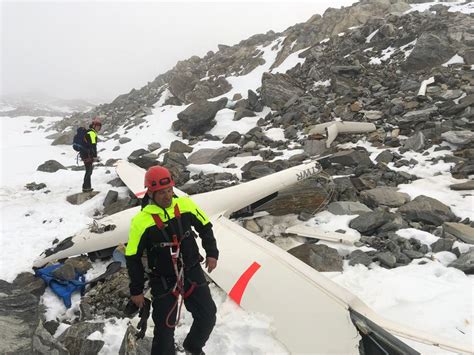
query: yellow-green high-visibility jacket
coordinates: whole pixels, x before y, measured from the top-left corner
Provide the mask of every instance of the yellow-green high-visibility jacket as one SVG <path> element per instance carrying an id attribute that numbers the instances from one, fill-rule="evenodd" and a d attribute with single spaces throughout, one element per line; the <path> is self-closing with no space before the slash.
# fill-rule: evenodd
<path id="1" fill-rule="evenodd" d="M 83 160 L 85 159 L 96 158 L 97 156 L 97 133 L 94 129 L 90 128 L 87 132 L 85 136 L 86 143 L 86 148 L 85 152 L 81 151 L 80 155 Z"/>
<path id="2" fill-rule="evenodd" d="M 148 266 L 153 275 L 167 277 L 175 275 L 169 247 L 160 246 L 160 243 L 169 242 L 175 233 L 181 242 L 180 246 L 185 270 L 197 265 L 200 261 L 200 257 L 194 229 L 202 240 L 202 245 L 206 253 L 206 257 L 218 258 L 218 251 L 212 229 L 212 225 L 203 211 L 188 197 L 173 197 L 171 206 L 165 209 L 155 204 L 147 205 L 133 217 L 130 228 L 129 237 L 125 253 L 130 280 L 130 291 L 133 296 L 143 293 L 144 281 L 144 269 L 141 258 L 145 249 L 148 257 Z M 152 216 L 154 214 L 158 215 L 165 226 L 166 234 L 158 228 Z M 177 204 L 181 215 L 180 219 L 183 232 L 181 236 L 178 220 L 175 215 L 175 208 Z"/>

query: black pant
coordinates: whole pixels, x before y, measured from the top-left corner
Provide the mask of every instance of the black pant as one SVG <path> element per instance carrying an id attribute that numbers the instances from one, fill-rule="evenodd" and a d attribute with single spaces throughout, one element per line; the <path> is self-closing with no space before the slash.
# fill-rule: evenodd
<path id="1" fill-rule="evenodd" d="M 186 308 L 192 315 L 194 320 L 190 330 L 182 346 L 187 350 L 197 354 L 201 352 L 213 329 L 216 321 L 216 307 L 213 301 L 201 266 L 199 264 L 185 272 L 185 290 L 187 291 L 191 285 L 191 281 L 195 281 L 197 285 L 189 297 L 184 300 L 184 304 Z M 171 328 L 166 325 L 166 320 L 176 301 L 176 297 L 168 291 L 174 286 L 175 281 L 175 277 L 169 278 L 152 278 L 151 284 L 153 299 L 153 311 L 152 315 L 155 326 L 151 355 L 175 355 L 174 336 L 174 327 Z M 177 306 L 171 313 L 169 317 L 169 323 L 174 324 L 176 320 Z"/>
<path id="2" fill-rule="evenodd" d="M 86 159 L 85 161 L 84 159 L 85 172 L 84 179 L 82 187 L 84 189 L 91 189 L 91 177 L 93 170 L 93 164 L 92 159 Z"/>

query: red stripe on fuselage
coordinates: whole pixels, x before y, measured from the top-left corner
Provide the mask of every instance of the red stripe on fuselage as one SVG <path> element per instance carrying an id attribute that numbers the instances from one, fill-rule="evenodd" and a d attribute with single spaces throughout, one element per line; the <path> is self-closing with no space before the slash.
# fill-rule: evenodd
<path id="1" fill-rule="evenodd" d="M 145 189 L 144 191 L 138 192 L 134 195 L 136 195 L 136 197 L 140 197 L 144 195 L 145 195 L 146 191 Z"/>
<path id="2" fill-rule="evenodd" d="M 244 292 L 250 280 L 256 272 L 261 266 L 257 262 L 253 262 L 253 264 L 242 274 L 229 293 L 229 297 L 235 301 L 239 306 Z"/>

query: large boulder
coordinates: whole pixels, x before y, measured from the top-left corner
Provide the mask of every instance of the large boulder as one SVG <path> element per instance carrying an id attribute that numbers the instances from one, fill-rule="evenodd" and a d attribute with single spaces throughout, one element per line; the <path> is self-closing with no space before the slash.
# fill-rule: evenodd
<path id="1" fill-rule="evenodd" d="M 62 164 L 54 160 L 49 160 L 47 161 L 39 166 L 38 166 L 37 170 L 40 171 L 52 173 L 57 171 L 60 170 L 68 170 Z"/>
<path id="2" fill-rule="evenodd" d="M 294 256 L 312 267 L 318 271 L 322 272 L 337 271 L 341 272 L 343 269 L 343 258 L 338 254 L 336 249 L 331 248 L 325 245 L 315 244 L 303 244 L 287 251 Z"/>
<path id="3" fill-rule="evenodd" d="M 469 251 L 461 255 L 459 258 L 448 265 L 449 267 L 453 267 L 458 269 L 462 271 L 467 274 L 474 274 L 474 248 L 471 248 Z"/>
<path id="4" fill-rule="evenodd" d="M 261 97 L 264 105 L 270 107 L 275 110 L 281 110 L 290 99 L 295 96 L 300 96 L 304 94 L 304 90 L 299 85 L 292 77 L 286 74 L 276 74 L 264 73 L 262 77 Z"/>
<path id="5" fill-rule="evenodd" d="M 408 220 L 416 222 L 422 222 L 433 225 L 438 226 L 445 222 L 455 221 L 458 219 L 448 206 L 437 200 L 428 196 L 420 195 L 410 202 L 400 207 L 398 211 Z"/>
<path id="6" fill-rule="evenodd" d="M 201 149 L 191 154 L 188 158 L 188 164 L 211 164 L 218 165 L 223 162 L 229 157 L 233 156 L 233 148 L 224 147 L 217 149 L 207 148 Z"/>
<path id="7" fill-rule="evenodd" d="M 443 35 L 439 35 L 427 32 L 425 32 L 418 38 L 415 46 L 403 65 L 404 70 L 411 72 L 430 68 L 441 65 L 450 59 L 456 53 L 456 49 L 452 46 L 447 38 Z"/>
<path id="8" fill-rule="evenodd" d="M 410 195 L 396 191 L 396 189 L 387 187 L 378 187 L 378 188 L 362 191 L 360 194 L 362 201 L 370 207 L 384 206 L 393 207 L 399 207 L 401 206 L 410 200 Z"/>
<path id="9" fill-rule="evenodd" d="M 8 282 L 0 280 L 0 329 L 2 329 L 2 339 L 0 342 L 0 353 L 4 354 L 25 353 L 32 353 L 32 337 L 40 321 L 39 314 L 39 298 L 29 293 L 24 293 Z"/>
<path id="10" fill-rule="evenodd" d="M 58 339 L 68 350 L 71 354 L 98 354 L 105 343 L 101 340 L 93 340 L 87 339 L 91 334 L 98 331 L 102 333 L 104 330 L 104 323 L 99 322 L 95 323 L 89 322 L 81 322 L 72 325 L 63 332 L 58 338 Z"/>
<path id="11" fill-rule="evenodd" d="M 460 223 L 451 222 L 447 222 L 443 224 L 443 230 L 444 232 L 452 235 L 466 243 L 470 244 L 474 244 L 474 230 L 471 226 Z"/>
<path id="12" fill-rule="evenodd" d="M 199 101 L 192 104 L 183 111 L 178 113 L 179 125 L 178 125 L 185 138 L 189 136 L 198 136 L 204 134 L 213 127 L 216 123 L 214 119 L 217 112 L 226 107 L 227 102 L 227 98 L 223 98 L 214 102 L 204 100 Z"/>
<path id="13" fill-rule="evenodd" d="M 350 221 L 349 227 L 352 228 L 365 235 L 371 235 L 377 231 L 381 227 L 391 222 L 394 218 L 394 214 L 384 211 L 375 211 L 362 214 Z"/>

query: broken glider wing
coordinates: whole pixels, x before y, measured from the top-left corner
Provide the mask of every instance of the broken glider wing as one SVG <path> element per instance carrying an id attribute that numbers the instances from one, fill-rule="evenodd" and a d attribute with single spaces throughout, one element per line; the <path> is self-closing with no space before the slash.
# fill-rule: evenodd
<path id="1" fill-rule="evenodd" d="M 91 231 L 87 228 L 82 230 L 75 235 L 67 238 L 50 248 L 45 250 L 33 263 L 33 267 L 41 267 L 47 263 L 82 254 L 88 253 L 113 247 L 127 242 L 131 219 L 138 212 L 140 207 L 134 207 L 103 218 L 99 221 L 101 225 L 108 226 L 108 230 L 101 233 L 96 233 Z"/>
<path id="2" fill-rule="evenodd" d="M 316 174 L 320 171 L 316 163 L 310 163 L 291 168 L 247 183 L 216 191 L 193 195 L 193 199 L 211 218 L 215 215 L 229 215 L 234 211 L 238 210 L 299 181 Z M 81 254 L 113 247 L 127 242 L 130 222 L 133 216 L 138 212 L 140 207 L 135 207 L 103 218 L 98 221 L 101 225 L 110 226 L 109 230 L 102 233 L 91 232 L 88 228 L 81 231 L 74 236 L 67 238 L 51 248 L 44 251 L 34 263 L 34 267 L 40 267 L 49 262 Z M 126 185 L 132 190 L 135 195 L 143 197 L 144 192 L 143 181 L 145 170 L 133 164 L 120 160 L 117 164 L 117 172 Z M 180 195 L 186 195 L 175 187 L 175 194 Z M 257 182 L 258 188 L 251 187 Z"/>

